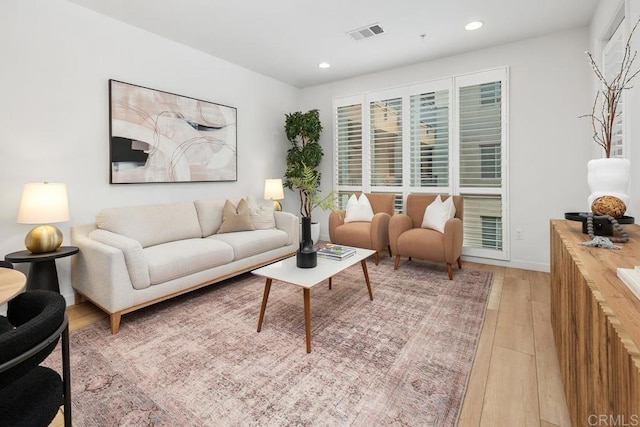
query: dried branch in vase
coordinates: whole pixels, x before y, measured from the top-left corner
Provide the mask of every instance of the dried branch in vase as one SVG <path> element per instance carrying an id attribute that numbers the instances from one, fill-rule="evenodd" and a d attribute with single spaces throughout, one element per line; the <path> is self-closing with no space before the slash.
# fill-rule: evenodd
<path id="1" fill-rule="evenodd" d="M 633 70 L 633 65 L 637 55 L 637 50 L 631 52 L 631 41 L 636 29 L 640 23 L 640 18 L 635 24 L 630 33 L 625 45 L 623 56 L 620 65 L 619 71 L 608 81 L 598 66 L 591 53 L 586 51 L 591 66 L 596 76 L 603 86 L 597 93 L 594 101 L 591 114 L 583 115 L 579 117 L 590 117 L 592 122 L 593 139 L 597 144 L 603 148 L 607 158 L 611 157 L 611 152 L 614 126 L 619 115 L 618 106 L 624 90 L 631 89 L 630 82 L 640 73 L 640 69 Z"/>

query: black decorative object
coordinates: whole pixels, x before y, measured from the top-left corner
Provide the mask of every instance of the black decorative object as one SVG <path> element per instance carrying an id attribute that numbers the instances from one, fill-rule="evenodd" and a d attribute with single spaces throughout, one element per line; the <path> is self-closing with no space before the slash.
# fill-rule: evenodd
<path id="1" fill-rule="evenodd" d="M 297 259 L 297 268 L 313 268 L 317 266 L 317 249 L 313 247 L 313 242 L 311 238 L 311 217 L 306 216 L 302 218 L 302 241 L 296 255 Z"/>
<path id="2" fill-rule="evenodd" d="M 612 223 L 607 216 L 593 216 L 592 222 L 593 224 L 593 234 L 596 236 L 612 236 L 614 228 Z M 589 212 L 568 212 L 563 216 L 568 220 L 578 221 L 582 222 L 582 233 L 589 234 L 587 222 Z M 634 224 L 634 217 L 627 216 L 623 216 L 617 219 L 617 223 L 622 224 Z"/>

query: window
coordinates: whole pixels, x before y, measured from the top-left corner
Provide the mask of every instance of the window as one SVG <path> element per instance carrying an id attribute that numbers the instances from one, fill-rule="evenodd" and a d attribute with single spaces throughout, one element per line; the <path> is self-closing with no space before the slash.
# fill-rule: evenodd
<path id="1" fill-rule="evenodd" d="M 370 183 L 372 187 L 402 186 L 402 139 L 403 135 L 402 128 L 402 98 L 393 98 L 369 102 L 370 130 L 370 154 L 371 161 L 370 168 L 371 172 Z"/>
<path id="2" fill-rule="evenodd" d="M 334 100 L 335 126 L 335 190 L 339 192 L 339 204 L 343 207 L 350 194 L 356 191 L 393 193 L 396 197 L 396 211 L 402 212 L 408 193 L 437 193 L 462 195 L 464 199 L 464 254 L 499 259 L 508 259 L 508 245 L 502 240 L 507 225 L 506 206 L 506 184 L 503 178 L 507 176 L 506 111 L 506 67 L 466 75 L 368 93 Z"/>
<path id="3" fill-rule="evenodd" d="M 449 89 L 416 94 L 410 96 L 410 187 L 449 187 Z"/>
<path id="4" fill-rule="evenodd" d="M 624 19 L 617 27 L 610 38 L 605 44 L 603 51 L 602 67 L 605 79 L 609 82 L 619 72 L 624 53 L 625 40 L 623 36 L 624 30 Z M 624 108 L 624 102 L 625 96 L 624 92 L 617 107 L 617 113 L 612 131 L 611 157 L 624 157 L 624 134 L 623 130 Z"/>
<path id="5" fill-rule="evenodd" d="M 338 106 L 336 117 L 336 158 L 340 159 L 337 171 L 337 186 L 358 186 L 362 185 L 362 106 L 358 104 Z"/>

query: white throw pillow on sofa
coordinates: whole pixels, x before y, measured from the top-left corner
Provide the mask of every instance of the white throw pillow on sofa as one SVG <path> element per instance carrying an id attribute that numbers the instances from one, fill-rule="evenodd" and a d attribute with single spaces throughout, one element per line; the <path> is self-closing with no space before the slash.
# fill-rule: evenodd
<path id="1" fill-rule="evenodd" d="M 443 202 L 439 194 L 434 201 L 426 208 L 421 227 L 426 228 L 433 229 L 442 233 L 444 232 L 445 225 L 447 221 L 455 216 L 456 211 L 454 203 L 452 196 Z"/>
<path id="2" fill-rule="evenodd" d="M 271 201 L 259 202 L 252 196 L 247 196 L 246 200 L 250 211 L 252 221 L 255 229 L 259 230 L 276 228 L 274 213 L 274 206 Z"/>
<path id="3" fill-rule="evenodd" d="M 354 193 L 349 199 L 347 203 L 345 217 L 344 221 L 345 223 L 358 221 L 363 222 L 371 222 L 374 215 L 371 205 L 367 197 L 362 193 L 358 199 Z"/>

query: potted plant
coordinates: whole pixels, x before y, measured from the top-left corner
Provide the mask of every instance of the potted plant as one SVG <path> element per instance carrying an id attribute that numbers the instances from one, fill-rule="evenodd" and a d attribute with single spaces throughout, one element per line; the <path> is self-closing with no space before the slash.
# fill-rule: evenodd
<path id="1" fill-rule="evenodd" d="M 590 52 L 586 52 L 591 66 L 597 78 L 602 84 L 602 88 L 596 92 L 591 114 L 580 116 L 591 118 L 593 140 L 604 150 L 604 158 L 590 160 L 588 164 L 588 182 L 591 192 L 588 201 L 589 208 L 596 198 L 606 195 L 614 196 L 620 199 L 628 206 L 629 201 L 628 190 L 630 178 L 630 163 L 628 159 L 620 158 L 611 158 L 615 124 L 621 113 L 618 109 L 619 103 L 624 91 L 631 88 L 630 84 L 640 71 L 633 66 L 638 51 L 631 51 L 631 41 L 640 21 L 639 19 L 634 26 L 626 42 L 619 70 L 608 80 L 602 72 Z"/>
<path id="2" fill-rule="evenodd" d="M 301 176 L 297 177 L 291 177 L 289 180 L 292 186 L 300 191 L 304 195 L 305 199 L 304 211 L 307 215 L 302 215 L 302 239 L 297 255 L 297 266 L 303 268 L 311 268 L 316 266 L 317 262 L 317 255 L 316 250 L 313 245 L 318 237 L 312 238 L 311 227 L 311 212 L 317 207 L 324 209 L 332 209 L 335 205 L 335 192 L 331 192 L 323 198 L 320 194 L 319 185 L 319 174 L 310 167 L 303 163 Z"/>
<path id="3" fill-rule="evenodd" d="M 302 217 L 311 217 L 311 209 L 309 189 L 299 187 L 304 173 L 305 167 L 310 169 L 314 175 L 316 188 L 320 185 L 320 174 L 316 169 L 319 165 L 323 157 L 323 150 L 318 142 L 323 128 L 319 118 L 319 112 L 316 108 L 305 113 L 297 112 L 285 115 L 285 133 L 291 146 L 287 152 L 286 168 L 284 186 L 289 189 L 298 190 L 300 201 L 300 213 Z"/>

